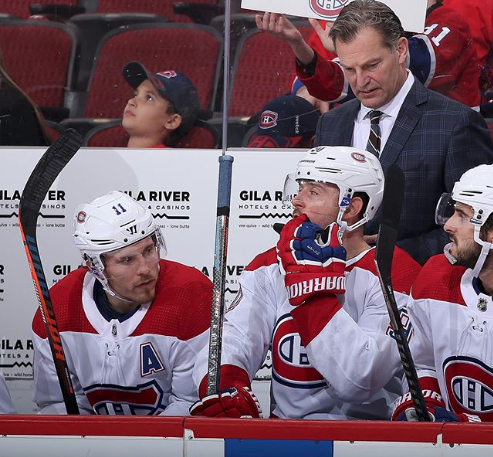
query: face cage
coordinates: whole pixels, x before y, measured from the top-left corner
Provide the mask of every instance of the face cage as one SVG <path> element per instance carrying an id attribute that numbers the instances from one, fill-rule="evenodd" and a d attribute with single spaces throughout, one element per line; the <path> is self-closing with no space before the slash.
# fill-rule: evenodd
<path id="1" fill-rule="evenodd" d="M 100 253 L 93 255 L 84 254 L 84 260 L 89 260 L 90 265 L 89 270 L 102 285 L 105 291 L 107 291 L 111 296 L 118 296 L 109 286 L 108 279 L 104 273 L 105 268 L 103 260 L 100 256 L 115 251 L 107 251 L 109 252 Z M 167 255 L 167 250 L 164 238 L 158 226 L 153 233 L 129 245 L 130 246 L 147 238 L 148 237 L 152 237 L 156 247 L 157 248 L 161 258 Z"/>
<path id="2" fill-rule="evenodd" d="M 363 217 L 352 225 L 348 226 L 346 221 L 342 220 L 343 215 L 351 203 L 354 192 L 351 188 L 341 188 L 339 185 L 335 184 L 338 188 L 340 193 L 339 198 L 339 211 L 336 219 L 336 223 L 345 230 L 352 231 L 366 223 L 368 219 L 368 215 L 369 201 Z M 291 173 L 286 176 L 283 191 L 283 205 L 291 204 L 299 192 L 299 187 L 301 182 L 305 181 L 309 182 L 310 181 L 329 184 L 334 184 L 323 181 L 302 179 L 295 179 L 295 173 Z"/>

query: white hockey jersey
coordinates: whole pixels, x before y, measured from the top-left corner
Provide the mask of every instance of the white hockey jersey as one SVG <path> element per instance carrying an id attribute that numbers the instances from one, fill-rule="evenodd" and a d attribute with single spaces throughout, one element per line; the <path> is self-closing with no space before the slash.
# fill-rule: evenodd
<path id="1" fill-rule="evenodd" d="M 240 291 L 225 313 L 222 348 L 221 389 L 230 387 L 237 382 L 251 381 L 264 359 L 270 346 L 272 351 L 272 399 L 271 412 L 273 416 L 283 418 L 335 419 L 386 419 L 390 417 L 390 405 L 401 392 L 400 379 L 392 379 L 400 370 L 400 360 L 395 342 L 390 336 L 389 319 L 374 265 L 374 249 L 369 249 L 347 263 L 345 296 L 339 296 L 342 307 L 322 325 L 315 315 L 314 320 L 321 331 L 304 347 L 299 332 L 297 322 L 291 313 L 295 308 L 289 303 L 283 278 L 278 267 L 275 248 L 256 257 L 242 274 L 239 281 Z M 397 247 L 394 263 L 397 274 L 394 283 L 399 303 L 406 304 L 412 281 L 421 267 L 406 253 Z M 207 368 L 207 354 L 204 350 L 198 357 L 193 379 L 203 395 Z M 311 308 L 309 304 L 297 308 Z"/>
<path id="2" fill-rule="evenodd" d="M 189 415 L 189 408 L 198 398 L 191 376 L 197 353 L 208 343 L 212 283 L 198 270 L 174 262 L 161 260 L 155 298 L 152 303 L 143 304 L 129 317 L 121 322 L 117 319 L 107 321 L 101 314 L 93 298 L 94 277 L 81 268 L 71 273 L 50 290 L 68 366 L 81 414 L 124 415 Z M 39 413 L 45 414 L 66 412 L 41 314 L 38 310 L 33 321 L 35 396 L 34 401 L 39 405 Z"/>
<path id="3" fill-rule="evenodd" d="M 482 293 L 472 275 L 472 270 L 450 264 L 443 254 L 431 258 L 424 266 L 413 287 L 412 300 L 407 306 L 415 331 L 410 346 L 422 388 L 441 394 L 447 408 L 457 413 L 465 413 L 479 416 L 482 421 L 493 421 L 493 298 Z"/>
<path id="4" fill-rule="evenodd" d="M 0 414 L 15 414 L 16 412 L 12 404 L 11 398 L 5 381 L 2 374 L 0 372 Z"/>

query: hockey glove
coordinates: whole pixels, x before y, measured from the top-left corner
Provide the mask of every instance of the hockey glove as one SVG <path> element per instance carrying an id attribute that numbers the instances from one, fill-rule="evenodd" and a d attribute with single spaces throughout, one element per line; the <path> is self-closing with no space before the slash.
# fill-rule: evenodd
<path id="1" fill-rule="evenodd" d="M 257 398 L 251 389 L 247 387 L 242 387 L 238 386 L 224 390 L 217 394 L 210 395 L 195 403 L 190 409 L 190 414 L 193 416 L 218 417 L 249 418 L 258 418 L 262 417 L 262 412 L 260 404 Z"/>
<path id="2" fill-rule="evenodd" d="M 428 407 L 427 410 L 432 422 L 481 422 L 481 419 L 476 415 L 471 415 L 463 413 L 457 414 L 446 409 L 442 407 Z M 413 408 L 408 408 L 400 414 L 397 418 L 398 421 L 418 421 L 415 409 Z"/>
<path id="3" fill-rule="evenodd" d="M 288 297 L 291 305 L 296 306 L 303 303 L 312 296 L 322 293 L 340 294 L 345 292 L 345 279 L 344 274 L 346 254 L 346 250 L 341 244 L 341 235 L 339 226 L 334 223 L 325 230 L 308 220 L 304 214 L 293 219 L 283 227 L 277 247 L 277 254 L 279 265 L 288 293 Z M 327 241 L 322 241 L 324 231 L 327 236 Z"/>
<path id="4" fill-rule="evenodd" d="M 431 421 L 436 422 L 481 422 L 481 419 L 476 415 L 472 415 L 464 413 L 455 413 L 447 410 L 440 394 L 432 389 L 423 388 L 422 392 Z M 391 420 L 404 421 L 418 421 L 417 415 L 409 392 L 395 400 L 394 404 L 396 407 Z"/>

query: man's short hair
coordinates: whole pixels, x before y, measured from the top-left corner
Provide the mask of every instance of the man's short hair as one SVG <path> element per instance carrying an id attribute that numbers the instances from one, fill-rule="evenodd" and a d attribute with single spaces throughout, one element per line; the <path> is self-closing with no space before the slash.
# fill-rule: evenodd
<path id="1" fill-rule="evenodd" d="M 330 31 L 329 35 L 332 39 L 335 46 L 336 39 L 344 43 L 349 43 L 354 40 L 360 31 L 365 28 L 372 28 L 379 33 L 382 39 L 382 44 L 387 47 L 393 52 L 396 48 L 397 43 L 400 38 L 405 36 L 403 27 L 398 17 L 390 7 L 380 1 L 372 0 L 355 0 L 343 8 Z"/>

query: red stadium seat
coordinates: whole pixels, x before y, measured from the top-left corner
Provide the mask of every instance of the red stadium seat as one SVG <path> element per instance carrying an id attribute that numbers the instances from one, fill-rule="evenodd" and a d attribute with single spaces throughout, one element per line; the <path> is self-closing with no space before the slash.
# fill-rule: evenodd
<path id="1" fill-rule="evenodd" d="M 257 30 L 252 30 L 243 35 L 236 50 L 235 55 L 231 88 L 232 92 L 230 110 L 229 114 L 231 117 L 250 116 L 261 110 L 262 106 L 269 100 L 290 92 L 289 85 L 295 74 L 295 60 L 293 52 L 287 43 L 265 32 Z M 313 32 L 311 26 L 296 24 L 306 39 Z"/>
<path id="2" fill-rule="evenodd" d="M 2 0 L 0 4 L 0 13 L 9 14 L 18 18 L 25 19 L 29 18 L 31 15 L 30 9 L 30 5 L 34 3 L 39 4 L 47 4 L 70 5 L 77 5 L 79 0 Z"/>
<path id="3" fill-rule="evenodd" d="M 128 142 L 128 135 L 121 125 L 121 119 L 115 119 L 107 122 L 104 122 L 88 131 L 84 140 L 84 145 L 91 147 L 126 147 Z M 178 148 L 205 149 L 214 149 L 219 147 L 219 137 L 218 133 L 214 127 L 204 121 L 198 120 L 190 132 L 182 138 L 176 146 Z"/>
<path id="4" fill-rule="evenodd" d="M 105 36 L 99 46 L 89 85 L 86 107 L 78 110 L 78 116 L 89 118 L 117 118 L 121 116 L 126 103 L 133 92 L 121 76 L 124 65 L 130 61 L 138 61 L 144 64 L 151 73 L 176 68 L 186 74 L 196 86 L 203 110 L 211 109 L 217 88 L 222 54 L 222 39 L 218 32 L 211 27 L 188 24 L 168 24 L 140 24 L 112 31 Z"/>
<path id="5" fill-rule="evenodd" d="M 172 22 L 193 22 L 188 16 L 181 14 L 175 14 L 173 10 L 173 5 L 176 0 L 100 0 L 96 11 L 103 13 L 113 13 L 132 12 L 157 14 Z M 200 4 L 206 4 L 217 5 L 218 0 L 193 0 L 193 3 Z"/>
<path id="6" fill-rule="evenodd" d="M 76 54 L 77 44 L 75 36 L 71 28 L 58 23 L 39 21 L 18 21 L 0 22 L 0 46 L 3 54 L 7 72 L 18 85 L 40 106 L 60 107 L 64 105 L 66 88 L 71 85 L 73 76 L 73 62 Z"/>

